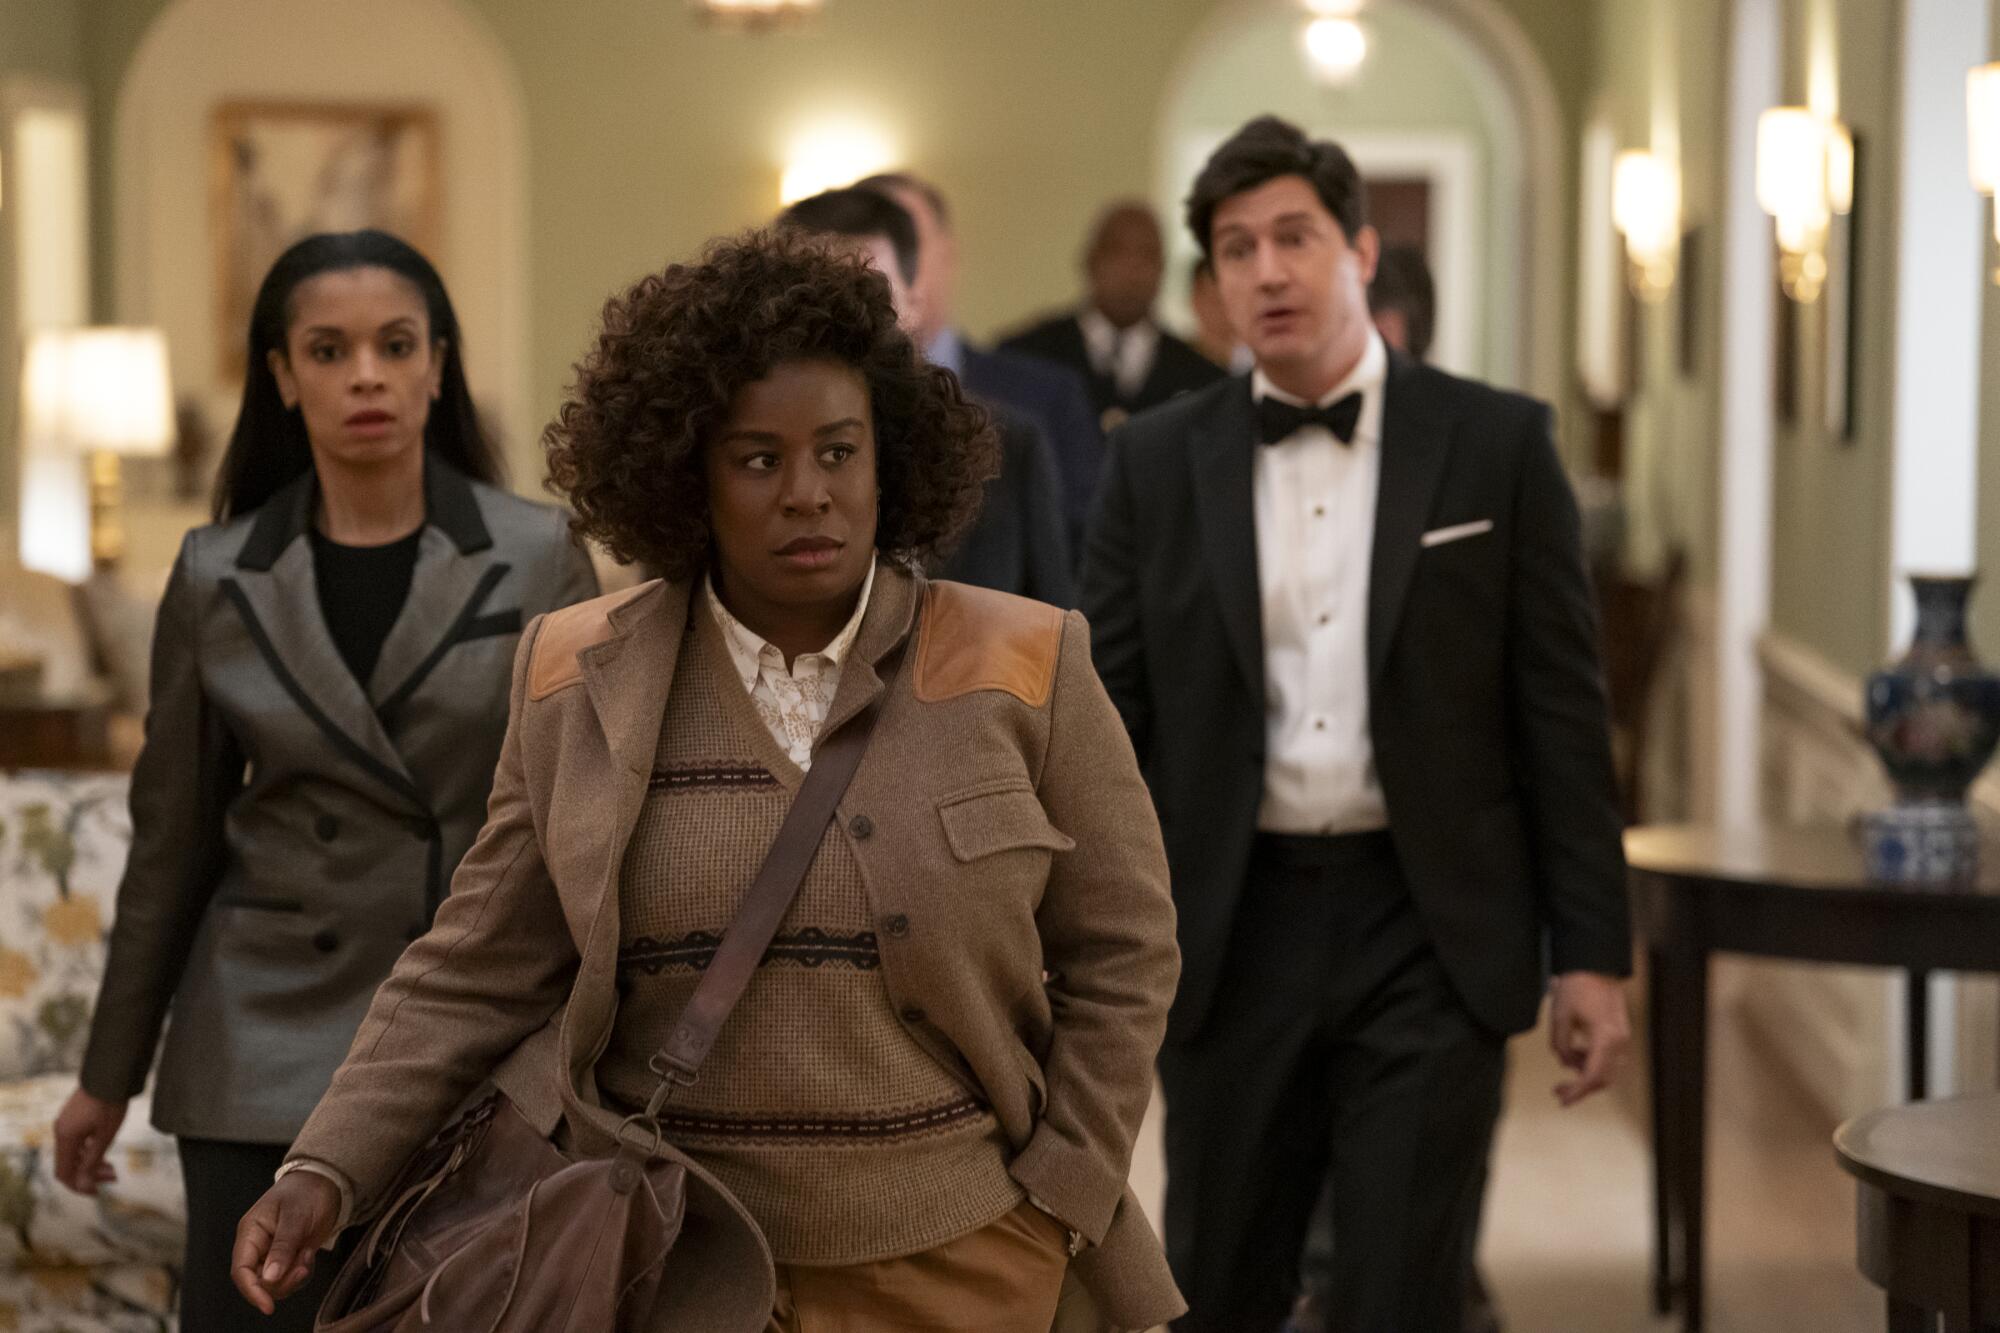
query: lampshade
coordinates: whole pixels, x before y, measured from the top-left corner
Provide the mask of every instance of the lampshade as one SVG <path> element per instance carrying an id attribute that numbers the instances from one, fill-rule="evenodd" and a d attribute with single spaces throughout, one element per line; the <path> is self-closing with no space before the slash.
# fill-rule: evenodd
<path id="1" fill-rule="evenodd" d="M 1789 227 L 1801 230 L 1826 223 L 1828 211 L 1828 125 L 1805 107 L 1781 107 L 1766 110 L 1759 116 L 1756 159 L 1757 198 L 1761 209 Z M 1851 146 L 1848 155 L 1851 182 Z"/>
<path id="2" fill-rule="evenodd" d="M 1826 124 L 1824 145 L 1825 163 L 1825 189 L 1828 206 L 1833 214 L 1845 216 L 1852 212 L 1853 204 L 1855 157 L 1854 141 L 1851 132 L 1845 124 L 1836 121 Z"/>
<path id="3" fill-rule="evenodd" d="M 1972 184 L 1982 194 L 1993 195 L 2000 190 L 2000 61 L 1972 69 L 1968 74 L 1968 120 L 1970 155 L 1969 167 Z"/>
<path id="4" fill-rule="evenodd" d="M 30 335 L 24 361 L 21 407 L 24 447 L 36 451 L 105 452 L 127 455 L 163 455 L 174 441 L 174 414 L 164 335 L 155 328 L 105 327 L 39 331 Z"/>
<path id="5" fill-rule="evenodd" d="M 1633 150 L 1620 153 L 1615 160 L 1613 174 L 1613 219 L 1635 259 L 1643 261 L 1659 257 L 1672 249 L 1679 236 L 1680 194 L 1678 174 L 1666 157 L 1647 151 Z"/>

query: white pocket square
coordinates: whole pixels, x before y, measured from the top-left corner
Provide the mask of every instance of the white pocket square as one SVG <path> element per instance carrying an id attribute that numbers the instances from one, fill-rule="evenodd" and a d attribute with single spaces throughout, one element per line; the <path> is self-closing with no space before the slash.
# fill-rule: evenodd
<path id="1" fill-rule="evenodd" d="M 1423 534 L 1420 541 L 1422 547 L 1429 548 L 1485 534 L 1493 530 L 1494 524 L 1492 520 L 1479 520 L 1433 530 Z"/>

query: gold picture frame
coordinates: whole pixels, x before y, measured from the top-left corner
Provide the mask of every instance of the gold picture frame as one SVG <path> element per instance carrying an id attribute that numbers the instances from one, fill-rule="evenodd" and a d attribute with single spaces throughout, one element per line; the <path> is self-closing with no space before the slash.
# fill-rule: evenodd
<path id="1" fill-rule="evenodd" d="M 239 383 L 244 373 L 248 326 L 256 292 L 272 263 L 290 245 L 314 232 L 378 228 L 400 236 L 442 268 L 443 185 L 436 110 L 421 104 L 230 101 L 216 106 L 210 120 L 210 229 L 213 240 L 217 370 L 224 383 Z"/>

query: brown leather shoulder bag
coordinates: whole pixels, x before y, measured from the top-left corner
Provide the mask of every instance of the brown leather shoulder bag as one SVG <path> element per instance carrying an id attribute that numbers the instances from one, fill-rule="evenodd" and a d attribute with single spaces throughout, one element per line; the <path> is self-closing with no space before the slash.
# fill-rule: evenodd
<path id="1" fill-rule="evenodd" d="M 675 1090 L 694 1078 L 790 907 L 868 742 L 880 705 L 879 699 L 822 742 L 768 854 L 668 1042 L 648 1063 L 660 1081 L 646 1108 L 623 1121 L 613 1155 L 573 1160 L 535 1130 L 503 1095 L 495 1092 L 443 1131 L 407 1164 L 386 1207 L 335 1279 L 316 1321 L 316 1333 L 656 1333 L 656 1312 L 680 1304 L 661 1288 L 669 1254 L 681 1239 L 688 1194 L 688 1168 L 667 1156 L 657 1117 Z M 747 1329 L 763 1328 L 767 1310 Z"/>

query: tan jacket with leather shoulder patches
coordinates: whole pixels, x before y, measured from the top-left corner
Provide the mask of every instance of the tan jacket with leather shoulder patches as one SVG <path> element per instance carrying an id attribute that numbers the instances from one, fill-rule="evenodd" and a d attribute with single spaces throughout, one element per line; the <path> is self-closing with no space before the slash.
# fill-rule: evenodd
<path id="1" fill-rule="evenodd" d="M 1125 1182 L 1180 966 L 1160 830 L 1123 726 L 1091 666 L 1083 617 L 1012 596 L 923 578 L 884 561 L 825 726 L 831 730 L 883 696 L 876 733 L 836 816 L 858 860 L 878 920 L 883 981 L 915 1039 L 982 1090 L 1013 1147 L 1012 1174 L 1089 1242 L 1076 1271 L 1110 1326 L 1144 1329 L 1183 1310 L 1158 1241 Z M 690 584 L 654 583 L 547 615 L 530 626 L 516 660 L 511 718 L 485 830 L 463 862 L 431 932 L 411 946 L 378 994 L 349 1055 L 292 1151 L 338 1168 L 354 1184 L 360 1217 L 376 1208 L 402 1163 L 489 1074 L 544 1131 L 564 1122 L 578 1151 L 603 1151 L 617 1122 L 600 1104 L 592 1070 L 616 1019 L 617 884 L 625 846 L 645 798 L 664 708 L 687 623 Z M 715 1303 L 676 1311 L 677 1327 L 732 1328 L 770 1297 L 769 1255 L 724 1257 L 689 1284 Z"/>

